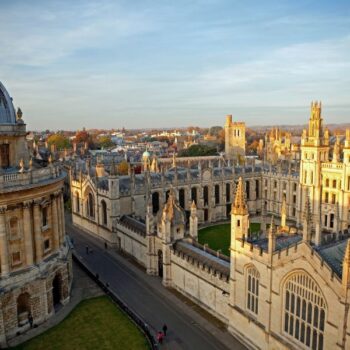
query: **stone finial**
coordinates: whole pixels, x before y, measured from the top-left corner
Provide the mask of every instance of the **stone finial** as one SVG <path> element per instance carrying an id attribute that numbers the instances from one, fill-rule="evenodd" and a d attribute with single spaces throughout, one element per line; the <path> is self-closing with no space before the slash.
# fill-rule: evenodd
<path id="1" fill-rule="evenodd" d="M 191 210 L 197 209 L 195 201 L 193 199 L 191 206 Z"/>
<path id="2" fill-rule="evenodd" d="M 248 214 L 248 210 L 246 202 L 243 181 L 242 177 L 240 177 L 239 180 L 236 191 L 234 201 L 232 207 L 232 214 L 239 215 L 244 215 Z"/>
<path id="3" fill-rule="evenodd" d="M 32 170 L 33 164 L 33 159 L 34 158 L 30 157 L 29 164 L 29 170 Z"/>
<path id="4" fill-rule="evenodd" d="M 17 123 L 19 124 L 23 124 L 23 120 L 22 119 L 23 113 L 21 109 L 19 108 L 18 107 L 16 115 Z"/>
<path id="5" fill-rule="evenodd" d="M 176 166 L 176 158 L 175 151 L 173 154 L 172 167 L 176 168 L 177 164 Z"/>
<path id="6" fill-rule="evenodd" d="M 52 164 L 53 161 L 52 154 L 50 154 L 48 160 L 49 164 Z"/>
<path id="7" fill-rule="evenodd" d="M 306 198 L 305 205 L 303 222 L 303 240 L 307 242 L 310 242 L 311 240 L 312 220 L 312 216 L 311 207 L 310 197 L 308 193 Z"/>
<path id="8" fill-rule="evenodd" d="M 24 162 L 22 158 L 19 163 L 20 170 L 19 171 L 20 173 L 24 172 Z"/>
<path id="9" fill-rule="evenodd" d="M 286 221 L 287 211 L 286 202 L 286 198 L 283 194 L 283 197 L 281 211 L 281 227 L 286 227 Z"/>
<path id="10" fill-rule="evenodd" d="M 333 156 L 332 161 L 335 162 L 339 162 L 340 160 L 340 142 L 338 136 L 336 139 L 335 145 L 334 143 Z"/>
<path id="11" fill-rule="evenodd" d="M 268 236 L 268 253 L 271 254 L 275 251 L 276 241 L 276 228 L 274 218 L 274 217 L 272 214 L 271 221 Z"/>

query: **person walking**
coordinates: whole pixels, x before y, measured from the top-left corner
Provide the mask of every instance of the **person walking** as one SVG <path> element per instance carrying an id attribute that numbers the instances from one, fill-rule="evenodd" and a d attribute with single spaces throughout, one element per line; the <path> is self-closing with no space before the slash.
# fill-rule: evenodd
<path id="1" fill-rule="evenodd" d="M 159 344 L 162 344 L 164 336 L 163 332 L 162 331 L 158 331 L 157 335 L 157 339 Z"/>
<path id="2" fill-rule="evenodd" d="M 30 328 L 33 328 L 33 318 L 31 313 L 29 313 L 28 316 L 28 321 L 30 325 Z"/>
<path id="3" fill-rule="evenodd" d="M 104 242 L 104 246 L 107 251 L 108 247 L 107 242 Z"/>
<path id="4" fill-rule="evenodd" d="M 90 247 L 86 246 L 86 254 L 89 254 L 89 248 Z"/>
<path id="5" fill-rule="evenodd" d="M 167 330 L 168 328 L 166 324 L 164 324 L 162 328 L 162 329 L 165 337 L 167 334 Z"/>

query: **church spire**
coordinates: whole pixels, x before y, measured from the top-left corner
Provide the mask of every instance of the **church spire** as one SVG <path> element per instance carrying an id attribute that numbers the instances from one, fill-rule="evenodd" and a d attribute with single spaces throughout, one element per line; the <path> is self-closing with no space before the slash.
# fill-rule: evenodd
<path id="1" fill-rule="evenodd" d="M 242 177 L 240 177 L 239 180 L 236 191 L 234 201 L 232 207 L 232 214 L 239 215 L 244 215 L 248 214 L 248 210 L 246 202 L 245 195 L 244 187 Z"/>

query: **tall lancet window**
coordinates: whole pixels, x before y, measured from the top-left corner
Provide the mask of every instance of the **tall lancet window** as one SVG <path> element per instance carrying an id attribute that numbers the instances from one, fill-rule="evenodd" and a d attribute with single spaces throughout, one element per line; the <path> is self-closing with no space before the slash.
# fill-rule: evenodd
<path id="1" fill-rule="evenodd" d="M 253 313 L 257 315 L 258 314 L 259 306 L 259 277 L 260 277 L 259 273 L 255 267 L 252 266 L 247 269 L 247 301 L 246 305 L 248 310 Z"/>
<path id="2" fill-rule="evenodd" d="M 284 288 L 284 333 L 308 348 L 315 350 L 323 350 L 325 321 L 326 315 L 326 305 L 320 289 L 314 280 L 310 276 L 303 272 L 297 272 L 290 276 L 285 283 Z"/>

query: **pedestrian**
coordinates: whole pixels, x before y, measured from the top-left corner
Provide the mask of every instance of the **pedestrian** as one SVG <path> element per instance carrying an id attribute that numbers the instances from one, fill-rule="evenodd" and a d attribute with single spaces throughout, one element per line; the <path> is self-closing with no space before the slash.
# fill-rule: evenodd
<path id="1" fill-rule="evenodd" d="M 105 249 L 108 249 L 107 242 L 104 242 L 104 245 Z"/>
<path id="2" fill-rule="evenodd" d="M 89 248 L 90 247 L 86 246 L 86 254 L 89 254 Z"/>
<path id="3" fill-rule="evenodd" d="M 28 316 L 28 321 L 30 325 L 30 328 L 33 328 L 33 318 L 31 313 L 29 313 Z"/>
<path id="4" fill-rule="evenodd" d="M 165 337 L 167 333 L 167 329 L 168 329 L 166 324 L 164 324 L 162 328 L 164 335 Z"/>
<path id="5" fill-rule="evenodd" d="M 157 339 L 159 344 L 162 344 L 164 336 L 163 332 L 162 331 L 158 331 L 157 335 Z"/>

